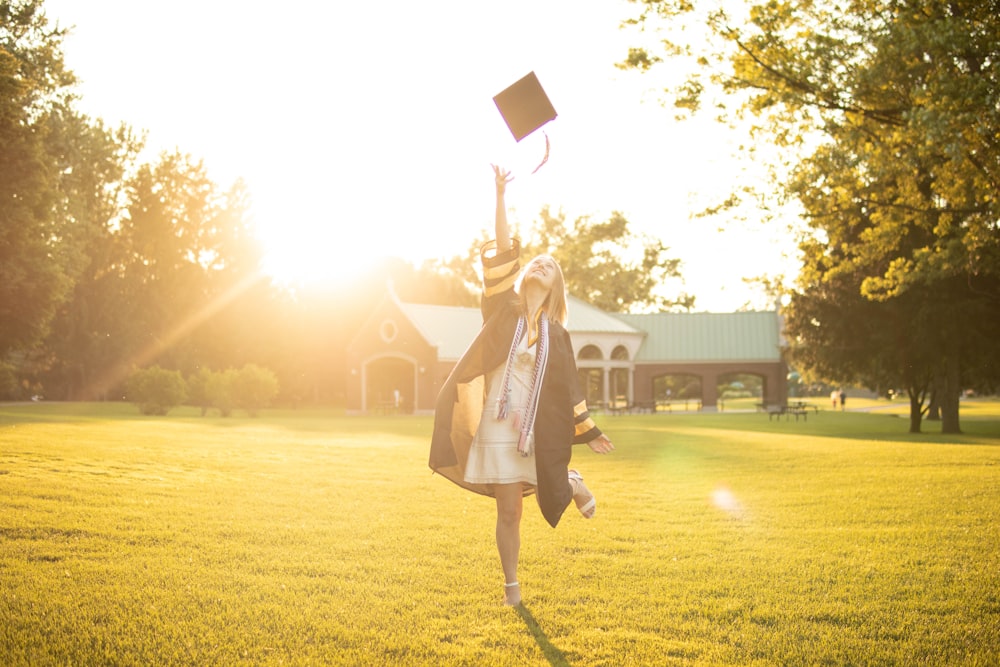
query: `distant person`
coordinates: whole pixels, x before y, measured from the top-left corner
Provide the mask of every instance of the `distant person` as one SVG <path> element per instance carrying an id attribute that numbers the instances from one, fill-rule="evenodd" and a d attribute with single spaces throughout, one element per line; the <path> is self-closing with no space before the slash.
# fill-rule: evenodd
<path id="1" fill-rule="evenodd" d="M 545 520 L 554 528 L 572 500 L 586 519 L 595 515 L 596 500 L 577 471 L 568 469 L 574 444 L 587 443 L 594 452 L 606 454 L 615 448 L 590 417 L 579 381 L 569 334 L 564 327 L 567 313 L 565 288 L 561 269 L 552 257 L 543 255 L 530 260 L 521 276 L 520 289 L 515 289 L 520 271 L 520 243 L 509 235 L 504 195 L 512 176 L 504 169 L 493 166 L 496 194 L 496 238 L 481 248 L 484 282 L 482 300 L 483 328 L 449 376 L 437 399 L 429 467 L 466 489 L 495 498 L 497 512 L 496 541 L 504 578 L 504 602 L 516 606 L 523 600 L 517 574 L 523 497 L 534 493 Z"/>
<path id="2" fill-rule="evenodd" d="M 847 396 L 845 391 L 842 388 L 839 393 L 839 399 L 841 411 L 845 411 L 846 400 Z"/>
<path id="3" fill-rule="evenodd" d="M 838 405 L 840 392 L 835 388 L 831 393 L 832 409 L 836 410 Z"/>

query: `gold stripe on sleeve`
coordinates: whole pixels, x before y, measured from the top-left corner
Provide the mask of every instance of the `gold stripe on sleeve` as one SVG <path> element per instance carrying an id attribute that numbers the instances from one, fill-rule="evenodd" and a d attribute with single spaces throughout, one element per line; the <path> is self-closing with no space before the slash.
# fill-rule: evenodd
<path id="1" fill-rule="evenodd" d="M 516 283 L 517 275 L 516 273 L 502 280 L 499 282 L 488 284 L 484 287 L 484 294 L 488 297 L 513 289 Z"/>
<path id="2" fill-rule="evenodd" d="M 519 268 L 518 261 L 516 257 L 500 264 L 488 265 L 484 264 L 483 269 L 484 278 L 487 280 L 501 279 L 509 274 L 515 274 Z"/>
<path id="3" fill-rule="evenodd" d="M 575 429 L 575 436 L 580 436 L 589 431 L 596 428 L 596 424 L 590 417 L 576 424 Z"/>

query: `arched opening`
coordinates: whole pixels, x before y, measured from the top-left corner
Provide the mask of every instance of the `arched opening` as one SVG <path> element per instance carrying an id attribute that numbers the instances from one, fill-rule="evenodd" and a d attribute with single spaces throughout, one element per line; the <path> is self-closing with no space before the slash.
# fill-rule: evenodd
<path id="1" fill-rule="evenodd" d="M 387 414 L 400 413 L 412 413 L 415 402 L 415 368 L 412 362 L 399 358 L 387 357 L 370 362 L 366 367 L 365 384 L 365 407 L 368 412 Z"/>
<path id="2" fill-rule="evenodd" d="M 588 405 L 593 409 L 601 409 L 604 405 L 604 373 L 603 364 L 593 363 L 603 361 L 603 353 L 598 346 L 590 344 L 582 347 L 578 353 L 577 358 L 582 363 L 578 363 L 578 374 L 580 385 Z"/>
<path id="3" fill-rule="evenodd" d="M 611 368 L 609 371 L 609 386 L 611 409 L 623 409 L 628 408 L 630 403 L 629 372 L 628 368 Z"/>
<path id="4" fill-rule="evenodd" d="M 681 409 L 701 409 L 702 383 L 700 376 L 689 374 L 664 374 L 653 378 L 653 396 L 658 409 L 673 410 L 675 406 Z"/>
<path id="5" fill-rule="evenodd" d="M 766 378 L 762 375 L 747 373 L 733 372 L 720 375 L 717 380 L 717 394 L 724 409 L 754 409 L 755 405 L 761 403 L 766 393 Z"/>
<path id="6" fill-rule="evenodd" d="M 578 376 L 580 385 L 588 405 L 595 408 L 600 408 L 603 404 L 603 371 L 599 368 L 578 368 Z"/>
<path id="7" fill-rule="evenodd" d="M 609 402 L 612 409 L 623 410 L 630 407 L 632 402 L 630 378 L 630 370 L 628 365 L 622 366 L 612 366 L 609 371 Z M 611 361 L 624 362 L 629 362 L 629 351 L 624 345 L 618 345 L 611 352 Z"/>

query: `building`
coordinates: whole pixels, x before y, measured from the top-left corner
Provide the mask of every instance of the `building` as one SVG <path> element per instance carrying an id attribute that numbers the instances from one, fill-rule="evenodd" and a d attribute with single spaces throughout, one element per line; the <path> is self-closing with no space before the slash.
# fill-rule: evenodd
<path id="1" fill-rule="evenodd" d="M 620 314 L 604 312 L 574 297 L 569 297 L 569 330 L 582 383 L 589 402 L 594 408 L 650 410 L 680 403 L 709 411 L 719 409 L 718 387 L 741 375 L 759 379 L 761 403 L 784 404 L 787 398 L 787 367 L 781 356 L 781 323 L 777 312 Z M 346 349 L 347 368 L 346 403 L 348 413 L 432 413 L 437 395 L 448 375 L 482 325 L 480 309 L 403 303 L 390 288 Z"/>

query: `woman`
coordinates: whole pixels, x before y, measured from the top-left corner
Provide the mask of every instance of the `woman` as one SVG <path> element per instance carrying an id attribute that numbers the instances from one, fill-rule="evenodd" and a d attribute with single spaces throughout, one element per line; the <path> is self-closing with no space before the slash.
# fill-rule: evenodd
<path id="1" fill-rule="evenodd" d="M 535 493 L 544 518 L 555 528 L 571 499 L 586 518 L 594 517 L 597 502 L 577 472 L 568 469 L 573 444 L 588 443 L 592 451 L 603 454 L 615 449 L 590 418 L 579 384 L 572 345 L 566 328 L 566 302 L 563 276 L 556 260 L 544 255 L 533 259 L 526 267 L 518 290 L 514 290 L 519 273 L 519 242 L 509 235 L 504 197 L 511 174 L 494 165 L 496 192 L 496 238 L 482 247 L 484 290 L 482 298 L 483 327 L 444 385 L 438 398 L 429 464 L 432 469 L 465 488 L 495 498 L 497 510 L 496 541 L 505 580 L 505 603 L 519 605 L 522 596 L 517 576 L 523 496 Z"/>

